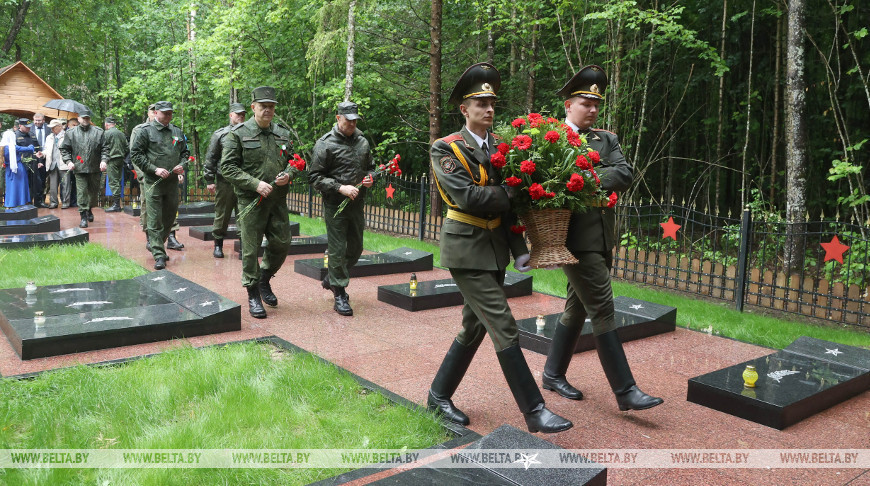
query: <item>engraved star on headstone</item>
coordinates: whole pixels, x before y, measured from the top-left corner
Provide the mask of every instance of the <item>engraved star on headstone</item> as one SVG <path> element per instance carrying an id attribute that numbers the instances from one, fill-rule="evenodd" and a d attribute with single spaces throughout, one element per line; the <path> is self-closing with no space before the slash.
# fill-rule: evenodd
<path id="1" fill-rule="evenodd" d="M 174 289 L 174 292 L 178 293 L 186 291 L 188 289 L 185 287 L 181 288 Z"/>
<path id="2" fill-rule="evenodd" d="M 634 304 L 636 305 L 631 305 L 630 308 L 636 310 L 642 309 L 645 308 L 641 305 L 643 304 Z"/>
<path id="3" fill-rule="evenodd" d="M 408 252 L 404 252 L 403 255 L 410 255 L 414 254 L 410 251 L 406 251 Z"/>
<path id="4" fill-rule="evenodd" d="M 152 281 L 156 281 L 163 280 L 165 277 L 165 275 L 162 275 L 151 279 Z"/>
<path id="5" fill-rule="evenodd" d="M 208 301 L 201 303 L 200 306 L 208 306 L 214 304 L 214 301 Z"/>
<path id="6" fill-rule="evenodd" d="M 521 453 L 521 458 L 513 462 L 516 463 L 522 463 L 526 470 L 530 467 L 531 464 L 541 464 L 541 462 L 537 460 L 538 453 L 530 454 Z"/>
<path id="7" fill-rule="evenodd" d="M 826 353 L 824 354 L 831 354 L 835 356 L 839 356 L 837 355 L 842 354 L 844 353 L 837 348 L 833 349 L 830 349 L 826 348 Z"/>

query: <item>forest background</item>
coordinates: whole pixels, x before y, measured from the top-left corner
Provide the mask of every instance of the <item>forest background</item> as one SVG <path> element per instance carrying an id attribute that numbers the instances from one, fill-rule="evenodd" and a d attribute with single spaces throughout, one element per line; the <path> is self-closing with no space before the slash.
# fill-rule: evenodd
<path id="1" fill-rule="evenodd" d="M 598 127 L 617 132 L 637 179 L 622 201 L 694 205 L 715 214 L 735 214 L 745 206 L 795 222 L 827 216 L 866 225 L 870 217 L 867 171 L 870 131 L 870 2 L 818 0 L 629 1 L 517 0 L 510 2 L 437 0 L 197 0 L 0 0 L 0 52 L 0 67 L 21 59 L 61 94 L 90 106 L 97 121 L 110 114 L 123 117 L 126 131 L 143 121 L 147 104 L 164 99 L 176 104 L 174 123 L 183 128 L 201 161 L 212 131 L 227 124 L 228 102 L 249 104 L 251 87 L 272 85 L 279 89 L 278 116 L 291 127 L 298 152 L 305 154 L 334 122 L 335 105 L 348 96 L 361 105 L 364 121 L 360 124 L 383 161 L 400 152 L 404 173 L 428 174 L 428 146 L 434 139 L 457 130 L 463 122 L 456 108 L 444 104 L 454 82 L 470 63 L 486 61 L 498 66 L 503 78 L 496 122 L 506 123 L 530 110 L 563 118 L 562 100 L 553 94 L 582 65 L 599 64 L 610 74 L 610 85 Z"/>

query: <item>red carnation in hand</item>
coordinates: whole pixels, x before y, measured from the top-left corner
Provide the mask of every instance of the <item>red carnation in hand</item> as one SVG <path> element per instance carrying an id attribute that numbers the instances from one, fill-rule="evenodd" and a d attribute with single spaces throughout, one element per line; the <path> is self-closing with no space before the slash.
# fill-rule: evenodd
<path id="1" fill-rule="evenodd" d="M 536 169 L 536 166 L 534 162 L 530 160 L 525 160 L 521 162 L 520 169 L 522 172 L 530 175 L 534 173 Z"/>
<path id="2" fill-rule="evenodd" d="M 590 160 L 595 164 L 599 163 L 600 161 L 600 155 L 598 151 L 590 151 L 588 155 Z"/>
<path id="3" fill-rule="evenodd" d="M 538 183 L 534 183 L 529 187 L 529 191 L 530 197 L 534 200 L 538 200 L 546 195 L 544 188 Z"/>
<path id="4" fill-rule="evenodd" d="M 618 198 L 617 194 L 613 191 L 609 197 L 609 200 L 607 206 L 608 208 L 612 208 L 616 205 Z"/>
<path id="5" fill-rule="evenodd" d="M 583 189 L 585 182 L 583 178 L 577 173 L 573 173 L 570 178 L 570 179 L 566 185 L 569 191 L 575 192 Z"/>
<path id="6" fill-rule="evenodd" d="M 544 138 L 551 143 L 555 143 L 559 140 L 561 136 L 560 136 L 559 132 L 550 130 L 552 131 L 548 131 L 545 135 Z"/>
<path id="7" fill-rule="evenodd" d="M 305 170 L 306 162 L 295 152 L 292 159 L 288 163 L 293 167 L 300 171 Z"/>
<path id="8" fill-rule="evenodd" d="M 503 154 L 501 155 L 506 155 L 510 150 L 510 146 L 506 143 L 500 143 L 497 148 L 499 153 Z"/>
<path id="9" fill-rule="evenodd" d="M 513 225 L 510 229 L 512 233 L 518 234 L 520 235 L 524 233 L 527 227 L 523 226 Z"/>
<path id="10" fill-rule="evenodd" d="M 517 118 L 511 122 L 511 125 L 515 128 L 519 128 L 525 125 L 526 121 L 524 118 L 520 117 L 521 118 Z"/>
<path id="11" fill-rule="evenodd" d="M 394 158 L 395 161 L 398 162 L 402 159 L 401 158 L 399 154 L 396 154 Z"/>
<path id="12" fill-rule="evenodd" d="M 78 161 L 82 164 L 84 163 L 84 161 L 81 155 L 77 155 L 76 157 Z"/>
<path id="13" fill-rule="evenodd" d="M 193 156 L 189 156 L 188 159 L 189 162 L 193 162 L 195 161 L 195 157 Z"/>
<path id="14" fill-rule="evenodd" d="M 504 167 L 506 163 L 505 157 L 501 152 L 497 152 L 491 155 L 491 164 L 496 168 L 500 169 Z"/>
<path id="15" fill-rule="evenodd" d="M 508 186 L 513 187 L 519 186 L 522 182 L 523 181 L 519 178 L 512 176 L 505 179 L 505 182 Z"/>
<path id="16" fill-rule="evenodd" d="M 512 146 L 520 150 L 527 150 L 531 147 L 532 143 L 532 138 L 527 135 L 517 135 L 512 141 Z"/>
<path id="17" fill-rule="evenodd" d="M 600 185 L 600 180 L 597 174 L 594 170 L 595 169 L 590 169 L 590 171 L 596 182 L 596 183 Z"/>
<path id="18" fill-rule="evenodd" d="M 575 165 L 582 170 L 588 170 L 592 169 L 592 167 L 588 160 L 583 155 L 579 155 L 576 160 Z"/>

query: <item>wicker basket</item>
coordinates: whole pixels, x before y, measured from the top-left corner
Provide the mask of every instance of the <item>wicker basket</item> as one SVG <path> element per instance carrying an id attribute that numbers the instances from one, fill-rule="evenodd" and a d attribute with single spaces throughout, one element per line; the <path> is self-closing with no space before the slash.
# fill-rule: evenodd
<path id="1" fill-rule="evenodd" d="M 533 268 L 538 268 L 578 263 L 577 259 L 569 252 L 565 245 L 571 215 L 571 211 L 567 209 L 548 209 L 546 210 L 532 210 L 525 213 L 520 216 L 526 228 L 526 232 L 532 245 L 529 265 Z"/>

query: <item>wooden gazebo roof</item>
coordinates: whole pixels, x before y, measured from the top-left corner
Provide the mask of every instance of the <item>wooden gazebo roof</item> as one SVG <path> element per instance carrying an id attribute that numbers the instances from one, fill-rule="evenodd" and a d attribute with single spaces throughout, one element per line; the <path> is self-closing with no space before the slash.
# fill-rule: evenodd
<path id="1" fill-rule="evenodd" d="M 35 112 L 42 112 L 47 119 L 58 118 L 75 118 L 78 114 L 44 107 L 43 105 L 53 99 L 59 99 L 64 98 L 22 62 L 19 61 L 13 64 L 0 68 L 0 113 L 6 113 L 14 116 L 31 118 Z"/>

